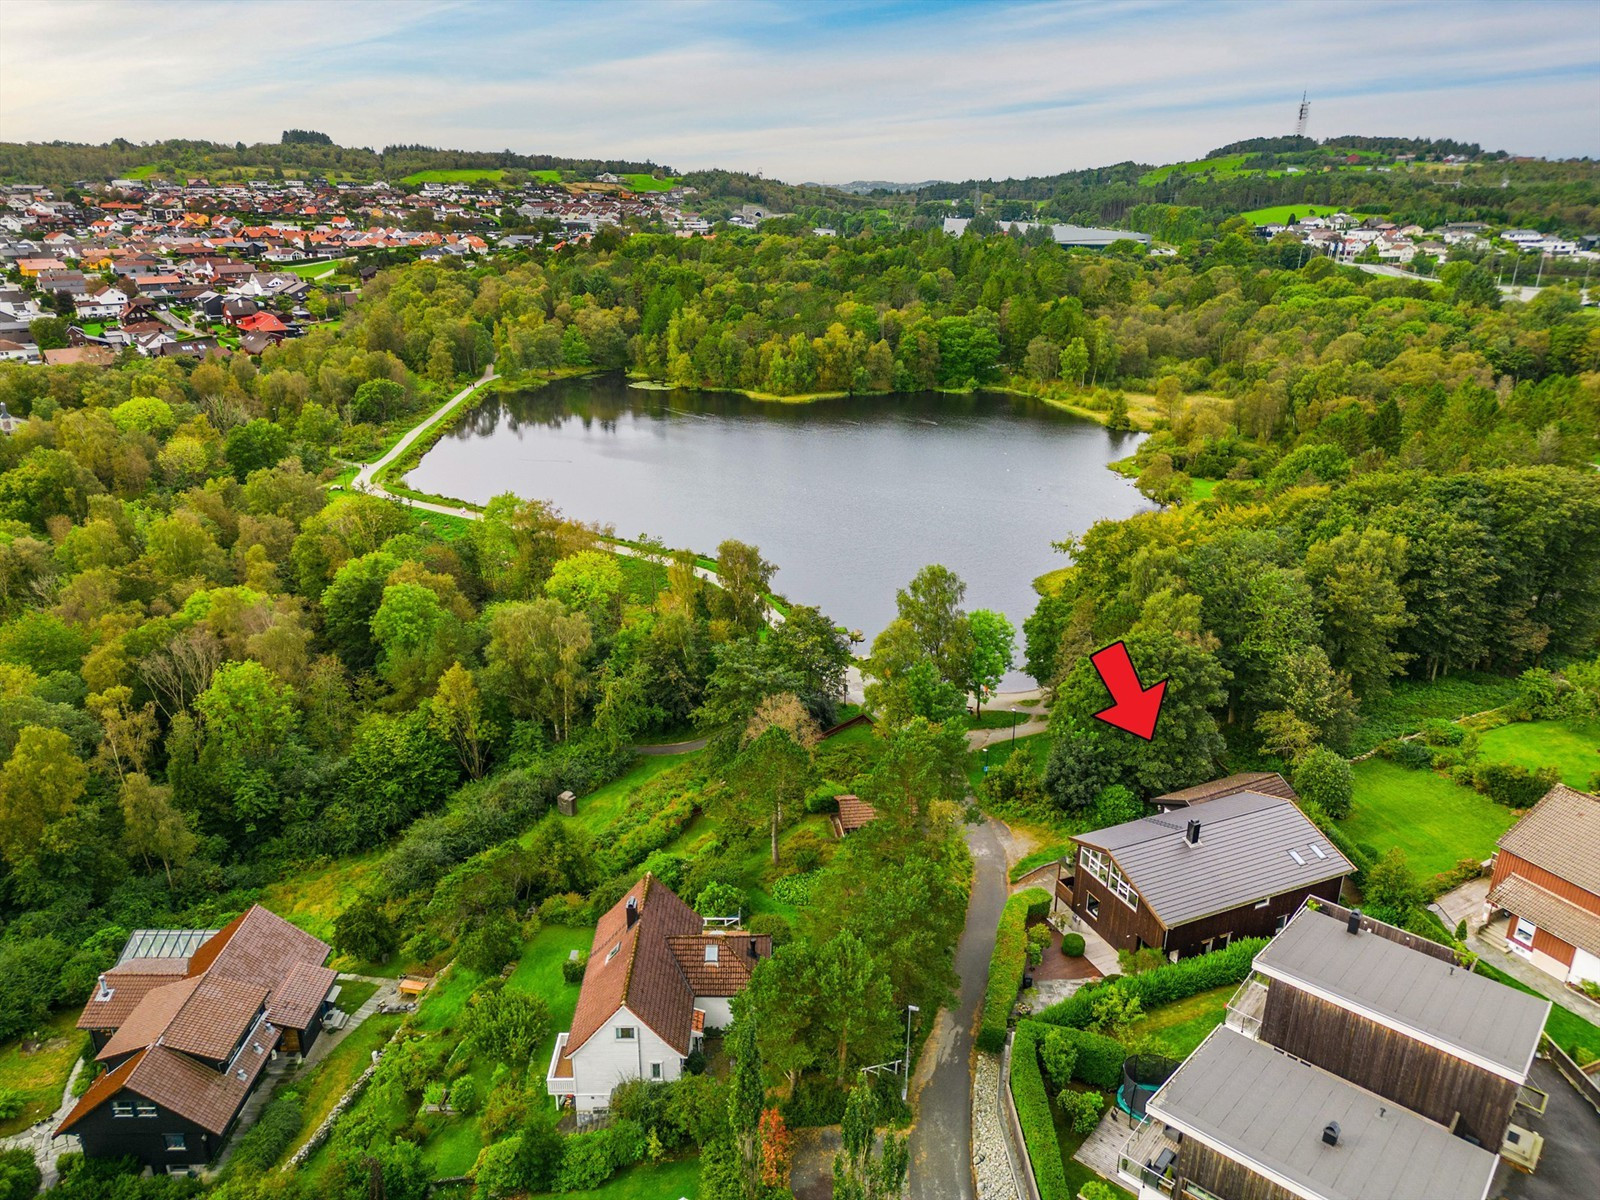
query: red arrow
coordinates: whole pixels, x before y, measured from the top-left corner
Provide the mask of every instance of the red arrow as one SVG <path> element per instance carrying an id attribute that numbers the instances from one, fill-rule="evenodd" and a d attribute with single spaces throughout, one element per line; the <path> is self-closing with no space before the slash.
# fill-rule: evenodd
<path id="1" fill-rule="evenodd" d="M 1091 661 L 1115 702 L 1112 706 L 1094 714 L 1095 718 L 1148 741 L 1152 740 L 1163 701 L 1167 681 L 1163 680 L 1146 689 L 1142 686 L 1124 642 L 1119 641 L 1098 651 L 1091 656 Z"/>

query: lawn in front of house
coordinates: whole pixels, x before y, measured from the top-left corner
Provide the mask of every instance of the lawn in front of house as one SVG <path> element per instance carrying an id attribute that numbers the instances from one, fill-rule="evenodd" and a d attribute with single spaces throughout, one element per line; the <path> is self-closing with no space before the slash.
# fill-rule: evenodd
<path id="1" fill-rule="evenodd" d="M 1351 815 L 1341 823 L 1344 834 L 1379 857 L 1392 846 L 1402 849 L 1419 880 L 1449 869 L 1464 859 L 1484 860 L 1493 852 L 1497 839 L 1516 821 L 1519 813 L 1430 770 L 1414 770 L 1375 757 L 1352 765 L 1354 795 Z"/>
<path id="2" fill-rule="evenodd" d="M 562 966 L 574 949 L 582 955 L 588 951 L 594 936 L 593 927 L 571 927 L 551 925 L 542 929 L 525 946 L 516 967 L 506 983 L 509 988 L 531 992 L 544 1000 L 550 1013 L 551 1030 L 535 1051 L 533 1062 L 542 1070 L 548 1066 L 557 1034 L 570 1030 L 580 988 L 565 981 Z"/>
<path id="3" fill-rule="evenodd" d="M 349 979 L 340 981 L 340 992 L 336 1005 L 339 1010 L 351 1016 L 375 994 L 380 985 L 369 980 L 357 979 Z"/>
<path id="4" fill-rule="evenodd" d="M 657 178 L 648 174 L 636 173 L 630 173 L 619 176 L 631 190 L 638 192 L 662 192 L 670 190 L 677 185 L 677 177 Z"/>
<path id="5" fill-rule="evenodd" d="M 58 1106 L 74 1064 L 81 1054 L 89 1035 L 76 1029 L 77 1012 L 69 1011 L 54 1016 L 41 1028 L 38 1048 L 25 1054 L 21 1038 L 0 1048 L 0 1091 L 15 1091 L 21 1095 L 25 1106 L 16 1117 L 0 1122 L 0 1138 L 16 1134 L 54 1112 Z"/>
<path id="6" fill-rule="evenodd" d="M 1224 1022 L 1227 1004 L 1236 990 L 1235 984 L 1198 992 L 1189 997 L 1156 1007 L 1140 1019 L 1129 1025 L 1129 1038 L 1151 1035 L 1160 1041 L 1167 1056 L 1179 1060 L 1187 1058 L 1213 1029 Z"/>
<path id="7" fill-rule="evenodd" d="M 574 1192 L 559 1193 L 563 1200 L 681 1200 L 694 1200 L 699 1193 L 699 1161 L 696 1156 L 653 1164 L 640 1164 L 618 1173 L 597 1189 Z"/>
<path id="8" fill-rule="evenodd" d="M 1600 722 L 1565 719 L 1549 721 L 1514 722 L 1486 732 L 1481 737 L 1478 761 L 1515 764 L 1533 770 L 1543 767 L 1554 767 L 1568 786 L 1587 791 L 1600 771 Z"/>

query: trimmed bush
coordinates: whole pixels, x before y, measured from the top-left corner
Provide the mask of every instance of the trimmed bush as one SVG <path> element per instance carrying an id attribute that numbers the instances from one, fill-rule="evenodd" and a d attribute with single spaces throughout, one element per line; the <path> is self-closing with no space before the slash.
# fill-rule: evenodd
<path id="1" fill-rule="evenodd" d="M 1008 1019 L 1020 987 L 1027 956 L 1027 915 L 1042 899 L 1047 912 L 1050 894 L 1039 888 L 1030 888 L 1014 894 L 1007 900 L 1001 915 L 991 962 L 982 1019 L 977 1037 L 979 1049 L 997 1053 L 1003 1048 Z"/>
<path id="2" fill-rule="evenodd" d="M 1026 924 L 1032 926 L 1042 923 L 1047 919 L 1052 905 L 1052 898 L 1049 892 L 1039 888 L 1031 888 L 1018 895 L 1027 895 L 1031 897 L 1027 907 L 1026 916 Z"/>
<path id="3" fill-rule="evenodd" d="M 1116 1039 L 1085 1030 L 1059 1026 L 1053 1028 L 1038 1026 L 1032 1021 L 1022 1021 L 1018 1027 L 1031 1026 L 1030 1035 L 1039 1047 L 1046 1063 L 1051 1065 L 1054 1079 L 1064 1067 L 1072 1080 L 1106 1090 L 1114 1090 L 1120 1085 L 1122 1067 L 1128 1052 Z M 1058 1083 L 1064 1086 L 1066 1081 L 1058 1079 Z"/>
<path id="4" fill-rule="evenodd" d="M 1082 935 L 1075 933 L 1068 933 L 1062 936 L 1062 951 L 1065 956 L 1074 958 L 1083 956 L 1086 949 L 1086 942 Z"/>
<path id="5" fill-rule="evenodd" d="M 1018 1025 L 1011 1058 L 1010 1087 L 1023 1137 L 1033 1169 L 1041 1200 L 1072 1200 L 1050 1107 L 1049 1097 L 1040 1068 L 1037 1040 L 1040 1028 L 1030 1021 Z"/>
<path id="6" fill-rule="evenodd" d="M 1092 1022 L 1094 1001 L 1112 986 L 1138 1000 L 1146 1011 L 1207 989 L 1242 982 L 1249 974 L 1254 957 L 1267 943 L 1267 939 L 1241 939 L 1223 950 L 1189 958 L 1133 976 L 1109 980 L 1082 988 L 1067 999 L 1036 1014 L 1036 1019 L 1049 1023 L 1083 1029 Z"/>

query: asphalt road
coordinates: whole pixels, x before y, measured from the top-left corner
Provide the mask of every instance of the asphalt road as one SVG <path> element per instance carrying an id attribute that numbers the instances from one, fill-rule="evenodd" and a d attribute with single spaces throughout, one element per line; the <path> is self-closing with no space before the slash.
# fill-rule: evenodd
<path id="1" fill-rule="evenodd" d="M 975 875 L 965 926 L 957 947 L 955 964 L 960 977 L 958 1008 L 940 1011 L 937 1025 L 924 1048 L 916 1082 L 919 1092 L 917 1121 L 911 1132 L 910 1200 L 974 1200 L 971 1164 L 971 1070 L 973 1035 L 983 997 L 1000 915 L 1007 895 L 1007 860 L 995 827 L 986 819 L 982 824 L 968 827 L 966 838 L 975 862 Z"/>

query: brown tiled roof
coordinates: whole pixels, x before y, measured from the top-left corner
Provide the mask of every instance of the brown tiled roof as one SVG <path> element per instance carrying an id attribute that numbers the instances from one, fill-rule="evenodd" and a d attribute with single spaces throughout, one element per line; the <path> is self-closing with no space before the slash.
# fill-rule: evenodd
<path id="1" fill-rule="evenodd" d="M 304 962 L 323 963 L 331 952 L 331 946 L 257 904 L 226 926 L 197 950 L 190 961 L 190 974 L 214 968 L 219 974 L 271 988 L 280 985 L 296 964 Z"/>
<path id="2" fill-rule="evenodd" d="M 852 794 L 836 796 L 838 807 L 836 823 L 841 833 L 852 832 L 875 820 L 877 815 L 873 807 Z"/>
<path id="3" fill-rule="evenodd" d="M 270 990 L 265 987 L 221 976 L 214 969 L 201 978 L 190 996 L 161 1033 L 160 1042 L 164 1046 L 213 1060 L 224 1060 L 256 1018 Z"/>
<path id="4" fill-rule="evenodd" d="M 66 1131 L 79 1119 L 119 1092 L 147 1052 L 142 1050 L 119 1066 L 96 1079 L 86 1091 L 56 1130 L 57 1135 Z"/>
<path id="5" fill-rule="evenodd" d="M 677 964 L 688 982 L 693 996 L 732 996 L 738 994 L 749 981 L 756 959 L 749 954 L 753 942 L 760 958 L 771 957 L 771 939 L 768 935 L 754 936 L 744 933 L 723 933 L 707 932 L 694 935 L 674 935 L 668 940 Z M 716 962 L 708 962 L 706 956 L 706 946 L 717 947 Z"/>
<path id="6" fill-rule="evenodd" d="M 96 1057 L 97 1061 L 111 1061 L 131 1052 L 147 1047 L 156 1041 L 188 1000 L 201 981 L 197 978 L 170 983 L 148 992 L 128 1016 Z"/>
<path id="7" fill-rule="evenodd" d="M 1296 801 L 1300 798 L 1290 784 L 1277 772 L 1244 772 L 1154 797 L 1151 803 L 1173 807 L 1180 807 L 1199 803 L 1243 792 L 1251 792 Z"/>
<path id="8" fill-rule="evenodd" d="M 1521 820 L 1499 839 L 1498 845 L 1513 854 L 1589 892 L 1600 895 L 1600 797 L 1581 792 L 1562 784 L 1556 784 Z"/>
<path id="9" fill-rule="evenodd" d="M 315 1019 L 323 1001 L 334 984 L 338 974 L 331 969 L 311 962 L 302 962 L 295 965 L 279 987 L 273 990 L 267 1010 L 268 1019 L 280 1028 L 303 1030 Z"/>
<path id="10" fill-rule="evenodd" d="M 1489 895 L 1490 902 L 1508 910 L 1519 917 L 1525 917 L 1536 926 L 1559 939 L 1592 955 L 1600 956 L 1600 915 L 1583 908 L 1560 896 L 1513 873 L 1505 878 Z"/>
<path id="11" fill-rule="evenodd" d="M 700 933 L 704 922 L 675 893 L 647 873 L 598 923 L 567 1046 L 568 1056 L 575 1052 L 624 1005 L 673 1048 L 687 1054 L 694 997 L 669 945 L 670 937 Z M 636 905 L 638 915 L 631 927 L 628 923 L 629 903 Z"/>
<path id="12" fill-rule="evenodd" d="M 114 1030 L 119 1028 L 139 1005 L 144 998 L 154 990 L 181 981 L 184 977 L 182 972 L 153 974 L 126 968 L 114 968 L 106 973 L 112 994 L 108 999 L 100 1000 L 101 990 L 97 983 L 77 1023 L 77 1028 L 95 1030 Z M 136 964 L 142 968 L 146 963 Z"/>

